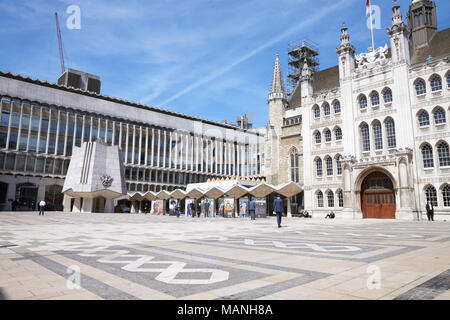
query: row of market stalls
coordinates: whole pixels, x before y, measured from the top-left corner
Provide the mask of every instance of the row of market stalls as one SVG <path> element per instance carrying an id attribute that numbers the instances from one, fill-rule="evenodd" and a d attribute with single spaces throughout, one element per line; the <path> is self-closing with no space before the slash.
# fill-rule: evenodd
<path id="1" fill-rule="evenodd" d="M 186 190 L 178 189 L 171 192 L 164 190 L 157 192 L 136 192 L 128 193 L 128 200 L 131 201 L 131 213 L 149 213 L 159 215 L 168 214 L 175 215 L 177 206 L 181 209 L 181 213 L 187 216 L 194 215 L 199 215 L 207 217 L 219 216 L 228 217 L 249 216 L 249 202 L 254 199 L 256 204 L 256 217 L 265 217 L 271 212 L 273 198 L 278 194 L 285 200 L 285 213 L 288 217 L 292 215 L 291 199 L 295 196 L 303 193 L 303 189 L 302 185 L 292 182 L 276 186 L 261 181 L 236 179 L 234 180 L 212 180 L 205 183 L 191 184 L 186 187 Z"/>

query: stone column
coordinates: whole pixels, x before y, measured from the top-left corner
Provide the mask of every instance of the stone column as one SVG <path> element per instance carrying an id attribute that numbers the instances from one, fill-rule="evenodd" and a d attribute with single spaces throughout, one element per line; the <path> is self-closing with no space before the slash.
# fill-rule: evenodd
<path id="1" fill-rule="evenodd" d="M 135 153 L 137 152 L 135 147 L 136 145 L 135 140 L 136 142 L 136 132 L 137 128 L 136 125 L 133 125 L 133 134 L 131 150 L 132 150 L 131 155 L 131 163 L 134 164 L 139 164 L 134 162 L 135 157 Z"/>
<path id="2" fill-rule="evenodd" d="M 400 207 L 396 211 L 396 219 L 406 219 L 410 220 L 413 213 L 412 210 L 413 206 L 413 202 L 411 200 L 411 190 L 409 189 L 408 172 L 408 168 L 406 160 L 404 158 L 399 161 L 399 186 L 398 191 L 399 189 L 399 194 L 400 200 L 399 198 Z M 414 218 L 417 219 L 417 217 Z"/>
<path id="3" fill-rule="evenodd" d="M 149 165 L 148 158 L 148 149 L 149 135 L 148 137 L 149 133 L 148 128 L 147 126 L 145 129 L 145 165 L 147 166 Z"/>
<path id="4" fill-rule="evenodd" d="M 136 201 L 131 201 L 131 207 L 130 209 L 131 213 L 136 213 Z"/>
<path id="5" fill-rule="evenodd" d="M 114 213 L 114 200 L 112 199 L 106 199 L 105 204 L 104 213 Z"/>
<path id="6" fill-rule="evenodd" d="M 92 211 L 93 203 L 93 199 L 91 198 L 83 198 L 83 202 L 81 210 L 81 212 L 86 213 L 91 213 Z"/>
<path id="7" fill-rule="evenodd" d="M 292 217 L 291 206 L 291 202 L 290 197 L 287 197 L 287 217 L 290 217 L 288 218 Z"/>
<path id="8" fill-rule="evenodd" d="M 352 208 L 351 197 L 351 185 L 350 168 L 349 166 L 345 166 L 343 171 L 344 189 L 344 208 Z"/>
<path id="9" fill-rule="evenodd" d="M 64 195 L 63 202 L 63 212 L 67 212 L 70 213 L 71 211 L 71 200 L 72 198 L 66 195 Z"/>
<path id="10" fill-rule="evenodd" d="M 408 180 L 407 165 L 404 161 L 400 161 L 399 165 L 400 189 L 400 199 L 401 207 L 409 207 L 409 203 L 408 184 Z"/>
<path id="11" fill-rule="evenodd" d="M 76 212 L 77 213 L 81 212 L 81 198 L 75 198 L 74 202 L 74 206 L 73 207 L 72 212 Z"/>
<path id="12" fill-rule="evenodd" d="M 138 160 L 138 164 L 141 165 L 144 163 L 141 163 L 142 145 L 142 142 L 143 130 L 142 126 L 139 126 L 139 143 Z M 146 163 L 145 164 L 146 166 Z"/>
<path id="13" fill-rule="evenodd" d="M 45 200 L 45 187 L 47 186 L 43 185 L 39 185 L 38 190 L 37 200 L 37 204 L 42 200 Z M 39 206 L 35 206 L 37 207 Z"/>

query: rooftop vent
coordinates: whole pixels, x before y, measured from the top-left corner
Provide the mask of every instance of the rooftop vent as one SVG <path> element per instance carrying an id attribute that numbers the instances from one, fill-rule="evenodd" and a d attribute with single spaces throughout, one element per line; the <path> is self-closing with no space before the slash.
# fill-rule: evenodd
<path id="1" fill-rule="evenodd" d="M 72 87 L 83 90 L 83 91 L 92 92 L 100 94 L 101 82 L 99 77 L 88 73 L 79 71 L 72 69 L 67 69 L 60 77 L 58 80 L 58 84 L 68 87 Z"/>

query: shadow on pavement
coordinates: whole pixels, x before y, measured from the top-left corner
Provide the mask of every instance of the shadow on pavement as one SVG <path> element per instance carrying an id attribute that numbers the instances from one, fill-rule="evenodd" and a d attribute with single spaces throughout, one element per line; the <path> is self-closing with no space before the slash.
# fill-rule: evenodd
<path id="1" fill-rule="evenodd" d="M 2 289 L 0 287 L 0 300 L 8 300 Z"/>

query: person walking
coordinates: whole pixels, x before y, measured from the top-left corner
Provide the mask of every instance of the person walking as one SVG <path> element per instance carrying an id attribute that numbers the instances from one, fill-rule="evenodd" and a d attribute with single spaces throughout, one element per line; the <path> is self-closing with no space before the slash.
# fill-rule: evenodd
<path id="1" fill-rule="evenodd" d="M 193 206 L 193 202 L 190 202 L 188 205 L 188 209 L 187 207 L 188 212 L 188 216 L 192 217 L 193 215 L 193 211 L 194 213 L 193 208 L 194 210 Z"/>
<path id="2" fill-rule="evenodd" d="M 202 205 L 197 206 L 197 217 L 200 218 L 203 205 L 203 203 L 200 204 Z"/>
<path id="3" fill-rule="evenodd" d="M 252 199 L 249 204 L 249 208 L 251 219 L 251 220 L 255 220 L 255 213 L 256 207 L 256 203 L 254 199 Z"/>
<path id="4" fill-rule="evenodd" d="M 274 199 L 273 209 L 277 217 L 277 220 L 278 228 L 281 228 L 281 225 L 282 215 L 284 211 L 284 206 L 283 201 L 280 197 L 279 194 L 275 200 Z"/>
<path id="5" fill-rule="evenodd" d="M 42 199 L 39 203 L 39 217 L 40 215 L 44 216 L 44 212 L 46 204 L 47 203 L 43 200 Z"/>
<path id="6" fill-rule="evenodd" d="M 426 209 L 427 213 L 428 221 L 434 221 L 434 209 L 433 205 L 432 205 L 430 200 L 427 201 Z"/>
<path id="7" fill-rule="evenodd" d="M 204 216 L 205 218 L 209 217 L 209 212 L 210 206 L 209 199 L 206 199 L 205 202 L 205 211 Z"/>
<path id="8" fill-rule="evenodd" d="M 178 218 L 180 217 L 180 206 L 179 202 L 178 202 L 175 207 L 176 215 L 177 219 Z"/>

